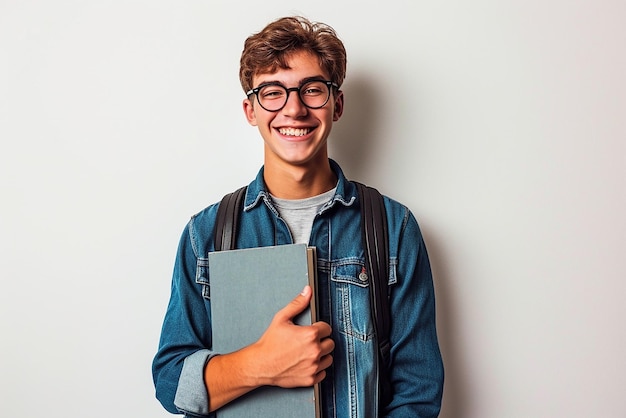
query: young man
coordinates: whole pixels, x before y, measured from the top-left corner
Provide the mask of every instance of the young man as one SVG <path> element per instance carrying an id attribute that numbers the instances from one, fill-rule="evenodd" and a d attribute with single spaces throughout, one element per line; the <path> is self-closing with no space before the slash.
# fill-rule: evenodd
<path id="1" fill-rule="evenodd" d="M 385 197 L 389 231 L 391 330 L 390 401 L 378 400 L 377 346 L 371 312 L 361 233 L 359 201 L 355 184 L 345 178 L 339 166 L 328 157 L 327 142 L 333 123 L 342 116 L 344 97 L 340 87 L 345 76 L 346 60 L 345 48 L 331 27 L 295 16 L 277 20 L 246 40 L 241 59 L 240 80 L 246 95 L 242 106 L 249 124 L 257 127 L 264 142 L 264 165 L 247 189 L 236 243 L 238 248 L 304 243 L 317 247 L 319 290 L 318 299 L 321 321 L 308 326 L 295 326 L 290 320 L 308 306 L 312 292 L 308 286 L 277 314 L 260 340 L 234 353 L 216 353 L 211 350 L 210 306 L 204 297 L 202 283 L 208 282 L 207 254 L 213 250 L 213 235 L 218 203 L 193 216 L 182 235 L 173 275 L 172 292 L 152 370 L 158 398 L 169 412 L 207 417 L 227 403 L 260 386 L 303 387 L 320 382 L 324 417 L 375 417 L 379 414 L 390 417 L 435 417 L 439 415 L 443 383 L 443 368 L 435 327 L 434 291 L 429 261 L 419 227 L 410 210 L 397 202 Z"/>

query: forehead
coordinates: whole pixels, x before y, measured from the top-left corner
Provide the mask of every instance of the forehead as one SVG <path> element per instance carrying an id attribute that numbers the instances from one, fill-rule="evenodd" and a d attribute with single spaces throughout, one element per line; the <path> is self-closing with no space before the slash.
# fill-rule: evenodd
<path id="1" fill-rule="evenodd" d="M 287 56 L 286 59 L 287 68 L 281 68 L 277 66 L 275 71 L 261 71 L 253 76 L 253 87 L 262 83 L 273 82 L 279 82 L 288 85 L 298 85 L 302 80 L 313 77 L 320 77 L 328 80 L 329 74 L 321 67 L 319 58 L 310 52 L 304 51 L 299 51 Z"/>

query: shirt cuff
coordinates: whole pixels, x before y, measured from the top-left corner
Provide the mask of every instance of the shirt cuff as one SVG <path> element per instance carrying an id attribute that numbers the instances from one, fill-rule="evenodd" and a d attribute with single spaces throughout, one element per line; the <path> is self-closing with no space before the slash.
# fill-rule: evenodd
<path id="1" fill-rule="evenodd" d="M 203 416 L 209 416 L 209 402 L 208 393 L 204 379 L 204 369 L 209 359 L 216 354 L 204 349 L 196 352 L 185 358 L 179 379 L 174 401 L 175 406 L 182 412 L 186 412 Z"/>

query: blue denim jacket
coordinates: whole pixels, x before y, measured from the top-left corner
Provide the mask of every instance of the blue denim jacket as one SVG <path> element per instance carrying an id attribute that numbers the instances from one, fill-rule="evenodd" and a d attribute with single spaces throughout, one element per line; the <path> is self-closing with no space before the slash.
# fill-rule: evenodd
<path id="1" fill-rule="evenodd" d="M 339 166 L 331 159 L 331 165 L 338 177 L 336 195 L 317 214 L 311 231 L 310 245 L 317 247 L 319 290 L 318 298 L 320 319 L 331 324 L 335 349 L 333 354 L 334 362 L 321 386 L 324 418 L 378 417 L 378 390 L 377 347 L 370 310 L 368 282 L 360 273 L 364 265 L 364 250 L 361 244 L 360 214 L 356 186 L 345 178 Z M 434 291 L 430 266 L 425 245 L 415 218 L 405 206 L 385 197 L 389 228 L 391 333 L 391 379 L 394 397 L 385 409 L 385 416 L 415 418 L 435 417 L 439 415 L 443 386 L 443 366 L 436 333 Z M 208 411 L 209 402 L 203 376 L 204 366 L 214 353 L 211 349 L 210 303 L 208 297 L 209 272 L 207 254 L 213 250 L 213 231 L 218 205 L 214 204 L 192 217 L 182 235 L 174 268 L 170 300 L 163 325 L 159 348 L 153 363 L 153 375 L 157 397 L 168 411 L 193 416 L 213 416 Z M 262 167 L 256 179 L 249 184 L 240 221 L 240 232 L 237 241 L 238 249 L 292 243 L 289 229 L 276 210 L 265 187 Z"/>

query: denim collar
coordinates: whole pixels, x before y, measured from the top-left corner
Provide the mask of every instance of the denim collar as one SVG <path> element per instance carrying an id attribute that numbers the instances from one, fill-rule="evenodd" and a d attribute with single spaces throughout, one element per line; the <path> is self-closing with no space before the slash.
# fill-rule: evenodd
<path id="1" fill-rule="evenodd" d="M 347 206 L 351 206 L 355 202 L 357 195 L 357 191 L 356 186 L 345 177 L 341 168 L 334 160 L 329 159 L 330 166 L 338 179 L 336 191 L 333 197 L 322 209 L 320 213 L 326 211 L 337 203 Z M 248 211 L 258 206 L 263 200 L 268 204 L 270 208 L 273 208 L 268 190 L 264 181 L 264 167 L 261 167 L 256 177 L 248 186 L 244 201 L 244 211 Z"/>

